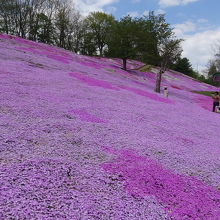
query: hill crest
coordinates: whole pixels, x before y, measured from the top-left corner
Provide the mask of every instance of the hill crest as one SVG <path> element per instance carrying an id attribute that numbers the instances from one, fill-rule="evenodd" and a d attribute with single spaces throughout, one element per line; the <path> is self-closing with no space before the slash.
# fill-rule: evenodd
<path id="1" fill-rule="evenodd" d="M 208 97 L 193 93 L 190 90 L 205 90 L 216 91 L 215 87 L 190 79 L 182 74 L 167 71 L 163 76 L 162 86 L 169 86 L 169 98 L 154 92 L 155 74 L 150 72 L 141 72 L 134 70 L 143 64 L 137 61 L 128 60 L 128 68 L 133 70 L 129 72 L 121 70 L 121 61 L 117 59 L 91 57 L 74 54 L 65 50 L 7 35 L 0 35 L 0 192 L 0 219 L 126 219 L 130 220 L 139 219 L 202 219 L 206 218 L 215 219 L 219 217 L 220 184 L 219 161 L 220 151 L 218 130 L 220 119 L 219 115 L 211 112 L 212 100 Z"/>

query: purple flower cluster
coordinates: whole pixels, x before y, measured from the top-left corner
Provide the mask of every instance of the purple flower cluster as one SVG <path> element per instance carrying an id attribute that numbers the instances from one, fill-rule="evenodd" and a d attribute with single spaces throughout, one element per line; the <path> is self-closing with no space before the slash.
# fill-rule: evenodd
<path id="1" fill-rule="evenodd" d="M 207 185 L 193 177 L 176 174 L 175 173 L 165 169 L 160 164 L 149 158 L 137 155 L 135 152 L 128 150 L 120 150 L 116 152 L 117 158 L 112 161 L 102 165 L 105 170 L 115 175 L 121 175 L 124 182 L 125 188 L 128 192 L 134 196 L 142 197 L 150 195 L 155 196 L 158 200 L 164 204 L 166 209 L 170 216 L 177 220 L 188 219 L 217 219 L 220 215 L 220 193 L 214 188 Z"/>
<path id="2" fill-rule="evenodd" d="M 93 78 L 85 75 L 86 74 L 82 74 L 71 72 L 69 75 L 78 79 L 82 82 L 83 82 L 89 85 L 89 86 L 93 86 L 109 89 L 118 90 L 118 89 L 113 87 L 111 84 L 112 83 L 106 82 L 108 81 L 98 80 Z"/>
<path id="3" fill-rule="evenodd" d="M 97 117 L 92 115 L 83 109 L 74 109 L 70 112 L 72 112 L 76 115 L 79 116 L 82 121 L 84 121 L 96 123 L 106 123 L 106 121 L 101 119 Z"/>
<path id="4" fill-rule="evenodd" d="M 123 70 L 121 60 L 78 55 L 61 49 L 11 36 L 0 34 L 0 196 L 0 220 L 47 219 L 51 220 L 72 219 L 110 219 L 115 220 L 124 219 L 128 220 L 141 219 L 155 220 L 188 219 L 218 220 L 220 208 L 220 173 L 219 114 L 212 113 L 212 100 L 208 97 L 193 93 L 190 90 L 217 91 L 215 87 L 196 81 L 177 72 L 168 71 L 163 74 L 162 86 L 168 86 L 169 92 L 168 98 L 154 92 L 156 74 L 152 72 L 140 72 L 136 69 L 144 63 L 128 60 L 128 72 Z"/>

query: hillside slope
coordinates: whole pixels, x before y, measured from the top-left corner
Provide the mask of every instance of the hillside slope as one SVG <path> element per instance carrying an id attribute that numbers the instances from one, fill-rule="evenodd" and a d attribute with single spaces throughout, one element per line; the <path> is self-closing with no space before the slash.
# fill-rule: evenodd
<path id="1" fill-rule="evenodd" d="M 208 97 L 190 92 L 192 90 L 216 90 L 216 88 L 193 80 L 179 73 L 165 72 L 161 86 L 168 85 L 170 94 L 168 99 L 159 94 L 154 93 L 155 73 L 143 73 L 133 70 L 128 73 L 122 70 L 120 60 L 82 56 L 64 50 L 6 35 L 0 35 L 0 219 L 58 219 L 112 219 L 121 220 L 146 219 L 151 220 L 170 219 L 203 219 L 218 220 L 220 215 L 220 154 L 219 133 L 220 115 L 211 112 L 212 100 Z M 136 61 L 129 61 L 128 68 L 134 69 L 144 64 Z"/>

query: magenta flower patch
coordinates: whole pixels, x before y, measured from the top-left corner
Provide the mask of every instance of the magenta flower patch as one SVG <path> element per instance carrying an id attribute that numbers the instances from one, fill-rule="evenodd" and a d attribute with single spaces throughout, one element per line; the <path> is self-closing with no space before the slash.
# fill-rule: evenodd
<path id="1" fill-rule="evenodd" d="M 99 65 L 96 63 L 92 62 L 88 62 L 80 61 L 79 63 L 84 66 L 93 67 L 91 68 L 100 69 L 103 67 L 99 64 Z"/>
<path id="2" fill-rule="evenodd" d="M 105 123 L 108 121 L 104 120 L 103 120 L 87 112 L 86 110 L 82 109 L 73 109 L 71 112 L 78 116 L 79 116 L 79 118 L 83 121 L 97 123 Z"/>
<path id="3" fill-rule="evenodd" d="M 21 47 L 17 47 L 16 49 L 27 52 L 29 52 L 33 53 L 37 55 L 46 55 L 45 52 L 46 51 L 39 50 L 35 48 L 31 48 Z"/>
<path id="4" fill-rule="evenodd" d="M 16 37 L 15 40 L 17 42 L 20 44 L 24 44 L 29 46 L 38 47 L 39 45 L 37 42 L 31 41 L 18 37 Z"/>
<path id="5" fill-rule="evenodd" d="M 17 39 L 17 37 L 8 35 L 6 34 L 2 34 L 1 32 L 0 37 L 2 39 L 8 40 Z"/>
<path id="6" fill-rule="evenodd" d="M 212 102 L 213 102 L 211 98 L 211 97 L 206 96 L 202 95 L 195 95 L 195 100 L 199 105 L 205 109 L 210 111 L 212 108 Z"/>
<path id="7" fill-rule="evenodd" d="M 149 158 L 137 155 L 134 151 L 126 150 L 121 150 L 117 152 L 113 151 L 112 152 L 117 154 L 117 158 L 112 161 L 102 165 L 103 169 L 113 174 L 117 174 L 121 176 L 126 190 L 134 196 L 142 197 L 150 195 L 157 198 L 158 202 L 162 202 L 168 214 L 176 220 L 189 219 L 215 219 L 217 220 L 220 215 L 220 193 L 214 188 L 200 181 L 195 178 L 181 175 L 175 173 L 162 167 L 159 163 Z"/>
<path id="8" fill-rule="evenodd" d="M 55 60 L 56 61 L 61 62 L 66 64 L 70 63 L 70 58 L 68 57 L 62 56 L 55 54 L 52 53 L 54 52 L 46 51 L 36 48 L 30 48 L 18 47 L 16 48 L 22 51 L 32 52 L 33 53 L 37 55 L 44 55 L 51 59 Z"/>
<path id="9" fill-rule="evenodd" d="M 95 86 L 107 89 L 115 90 L 119 90 L 118 88 L 111 86 L 113 85 L 108 82 L 103 80 L 100 80 L 87 76 L 86 75 L 73 72 L 69 73 L 70 76 L 78 79 L 82 82 L 83 82 L 90 86 Z"/>
<path id="10" fill-rule="evenodd" d="M 48 55 L 47 57 L 55 60 L 63 63 L 69 64 L 70 62 L 70 60 L 65 57 L 57 55 L 55 55 L 51 54 L 53 55 Z"/>
<path id="11" fill-rule="evenodd" d="M 152 100 L 166 103 L 173 103 L 172 101 L 164 98 L 160 97 L 157 95 L 156 94 L 141 90 L 141 89 L 134 88 L 126 86 L 122 86 L 124 85 L 121 86 L 119 87 L 128 91 L 130 91 L 136 94 L 152 99 Z"/>

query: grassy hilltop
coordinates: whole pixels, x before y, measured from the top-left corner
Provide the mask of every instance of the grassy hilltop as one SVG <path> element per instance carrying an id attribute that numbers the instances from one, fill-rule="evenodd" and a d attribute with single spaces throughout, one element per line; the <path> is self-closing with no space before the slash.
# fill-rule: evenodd
<path id="1" fill-rule="evenodd" d="M 75 220 L 100 219 L 124 220 L 145 219 L 149 220 L 172 219 L 178 220 L 191 219 L 218 220 L 220 215 L 220 150 L 219 135 L 220 115 L 212 112 L 212 98 L 190 91 L 216 91 L 215 87 L 199 82 L 180 73 L 168 71 L 163 75 L 162 86 L 169 86 L 169 99 L 154 92 L 155 80 L 155 73 L 137 70 L 145 64 L 136 61 L 128 60 L 128 72 L 121 69 L 121 60 L 77 55 L 65 50 L 7 35 L 0 35 L 0 220 L 46 219 L 57 220 L 66 219 Z"/>

